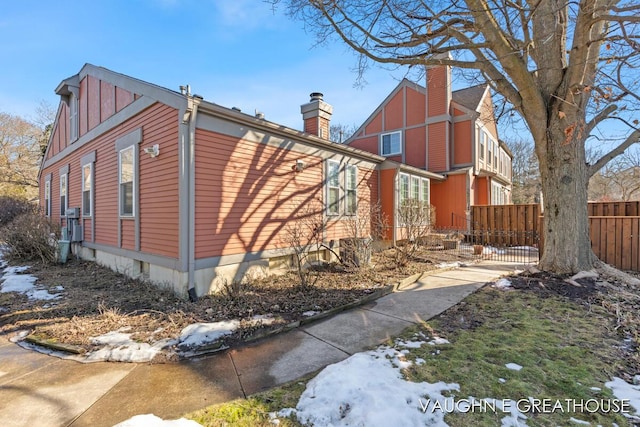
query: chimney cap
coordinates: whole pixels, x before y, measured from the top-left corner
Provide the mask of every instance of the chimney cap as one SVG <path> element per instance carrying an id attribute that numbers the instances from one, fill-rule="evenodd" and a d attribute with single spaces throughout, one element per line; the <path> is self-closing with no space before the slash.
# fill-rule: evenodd
<path id="1" fill-rule="evenodd" d="M 311 101 L 318 100 L 322 100 L 323 98 L 323 93 L 319 92 L 312 92 L 310 95 Z"/>

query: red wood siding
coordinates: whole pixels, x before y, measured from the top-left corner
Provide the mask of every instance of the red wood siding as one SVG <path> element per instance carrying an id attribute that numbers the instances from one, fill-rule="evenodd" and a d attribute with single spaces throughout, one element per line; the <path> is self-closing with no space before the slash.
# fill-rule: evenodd
<path id="1" fill-rule="evenodd" d="M 406 130 L 405 135 L 405 163 L 412 166 L 420 168 L 425 168 L 426 156 L 426 133 L 425 128 L 421 127 Z"/>
<path id="2" fill-rule="evenodd" d="M 472 133 L 473 129 L 471 121 L 466 121 L 462 122 L 458 122 L 454 124 L 454 143 L 453 164 L 458 165 L 472 163 Z"/>
<path id="3" fill-rule="evenodd" d="M 100 96 L 101 102 L 100 106 L 101 122 L 105 121 L 115 113 L 115 87 L 111 84 L 105 81 L 101 81 L 100 88 Z"/>
<path id="4" fill-rule="evenodd" d="M 133 93 L 130 92 L 119 87 L 116 87 L 115 91 L 116 103 L 116 112 L 120 111 L 132 102 L 133 102 Z"/>
<path id="5" fill-rule="evenodd" d="M 322 198 L 323 163 L 320 159 L 287 150 L 241 140 L 225 135 L 198 129 L 196 133 L 196 234 L 195 245 L 197 258 L 243 253 L 278 248 L 279 239 L 288 219 L 295 215 L 295 210 L 305 205 L 319 207 L 316 201 Z M 292 167 L 297 160 L 303 160 L 307 166 L 302 172 L 293 172 Z"/>
<path id="6" fill-rule="evenodd" d="M 385 107 L 384 122 L 384 130 L 387 131 L 403 128 L 403 115 L 404 111 L 403 106 L 403 91 L 401 90 L 389 101 Z"/>
<path id="7" fill-rule="evenodd" d="M 88 75 L 80 81 L 80 86 L 78 104 L 78 112 L 79 136 L 81 137 L 114 114 L 122 109 L 133 102 L 135 97 L 133 93 Z M 69 108 L 65 102 L 60 103 L 55 129 L 52 133 L 51 145 L 46 159 L 51 158 L 69 145 Z"/>
<path id="8" fill-rule="evenodd" d="M 350 145 L 351 147 L 361 149 L 367 151 L 371 153 L 378 154 L 379 150 L 379 135 L 374 135 L 376 136 L 371 136 L 354 140 Z"/>
<path id="9" fill-rule="evenodd" d="M 390 241 L 393 237 L 393 228 L 395 212 L 394 206 L 395 188 L 395 179 L 396 171 L 393 169 L 388 169 L 380 171 L 380 186 L 381 208 L 383 214 L 388 222 L 387 235 L 384 237 Z"/>
<path id="10" fill-rule="evenodd" d="M 428 162 L 429 160 L 428 170 L 438 172 L 447 170 L 446 154 L 446 136 L 447 128 L 446 130 L 447 123 L 443 122 L 428 125 Z"/>
<path id="11" fill-rule="evenodd" d="M 85 134 L 88 130 L 88 98 L 89 100 L 88 91 L 88 82 L 87 77 L 80 82 L 79 99 L 79 109 L 78 113 L 79 127 L 79 135 L 81 136 Z"/>
<path id="12" fill-rule="evenodd" d="M 317 157 L 240 139 L 209 131 L 198 129 L 196 133 L 196 259 L 267 250 L 286 246 L 285 229 L 291 219 L 309 209 L 321 213 L 324 195 L 323 180 L 324 161 Z M 374 172 L 359 168 L 358 196 L 368 199 L 369 195 L 377 191 L 377 179 Z M 326 238 L 337 239 L 344 237 L 342 225 L 337 221 L 331 221 Z M 295 172 L 291 169 L 297 160 L 302 160 L 306 165 L 303 171 Z"/>
<path id="13" fill-rule="evenodd" d="M 428 107 L 427 112 L 428 118 L 445 114 L 449 111 L 449 107 L 446 102 L 450 89 L 448 86 L 446 67 L 436 67 L 434 68 L 429 68 L 427 72 L 427 85 Z"/>
<path id="14" fill-rule="evenodd" d="M 101 103 L 100 96 L 100 81 L 92 76 L 87 76 L 86 80 L 88 87 L 88 128 L 92 129 L 98 125 L 101 121 L 100 108 Z"/>
<path id="15" fill-rule="evenodd" d="M 382 114 L 380 111 L 365 128 L 365 132 L 367 135 L 379 133 L 382 131 Z"/>
<path id="16" fill-rule="evenodd" d="M 138 212 L 140 216 L 140 242 L 142 251 L 153 254 L 162 255 L 178 258 L 178 160 L 177 156 L 178 128 L 178 111 L 163 104 L 156 103 L 136 116 L 100 136 L 55 164 L 42 171 L 41 184 L 44 188 L 44 180 L 48 172 L 52 174 L 51 188 L 52 198 L 52 219 L 59 219 L 59 169 L 65 165 L 69 165 L 69 189 L 68 193 L 69 207 L 81 207 L 81 157 L 92 151 L 96 151 L 96 161 L 94 167 L 94 213 L 96 243 L 116 247 L 118 243 L 118 221 L 122 223 L 122 246 L 129 249 L 135 249 L 134 221 L 129 219 L 120 220 L 118 209 L 118 158 L 114 145 L 117 139 L 142 126 L 143 139 L 139 147 L 139 182 L 140 190 Z M 153 159 L 143 152 L 144 147 L 157 143 L 160 145 L 160 156 Z M 90 222 L 86 221 L 85 238 L 90 238 Z"/>
<path id="17" fill-rule="evenodd" d="M 466 206 L 466 174 L 460 174 L 458 175 L 450 175 L 445 182 L 437 182 L 433 181 L 431 184 L 431 204 L 436 207 L 436 227 L 455 227 L 461 225 L 465 225 L 464 222 Z"/>
<path id="18" fill-rule="evenodd" d="M 177 257 L 179 238 L 178 222 L 179 206 L 179 183 L 178 139 L 179 127 L 178 112 L 172 108 L 159 104 L 149 113 L 147 121 L 143 128 L 143 141 L 139 146 L 140 186 L 139 206 L 140 222 L 140 248 L 142 252 Z M 160 147 L 160 155 L 154 158 L 143 152 L 144 148 L 158 143 Z"/>
<path id="19" fill-rule="evenodd" d="M 423 93 L 419 92 L 407 87 L 406 90 L 406 123 L 409 127 L 425 123 L 426 115 L 425 97 Z"/>
<path id="20" fill-rule="evenodd" d="M 125 219 L 121 221 L 121 247 L 125 249 L 135 250 L 135 224 L 133 219 Z"/>

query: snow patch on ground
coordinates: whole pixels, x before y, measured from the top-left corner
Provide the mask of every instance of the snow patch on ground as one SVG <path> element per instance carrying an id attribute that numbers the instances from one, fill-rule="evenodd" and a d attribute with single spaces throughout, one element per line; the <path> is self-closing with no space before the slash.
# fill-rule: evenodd
<path id="1" fill-rule="evenodd" d="M 512 289 L 512 282 L 509 280 L 505 278 L 501 278 L 494 283 L 493 286 L 494 287 L 501 290 L 507 290 Z"/>
<path id="2" fill-rule="evenodd" d="M 25 294 L 31 300 L 54 300 L 60 298 L 60 294 L 51 294 L 48 290 L 36 287 L 37 278 L 30 274 L 22 274 L 30 268 L 29 266 L 13 266 L 3 268 L 0 278 L 0 292 L 6 293 L 11 292 L 15 292 Z M 58 291 L 65 290 L 61 285 L 54 288 Z M 6 266 L 6 262 L 0 258 L 1 266 Z"/>
<path id="3" fill-rule="evenodd" d="M 636 413 L 640 413 L 640 385 L 636 385 L 628 383 L 622 379 L 618 377 L 614 377 L 612 381 L 605 383 L 605 386 L 610 389 L 616 398 L 620 399 L 624 399 L 628 400 L 631 406 L 635 409 Z"/>
<path id="4" fill-rule="evenodd" d="M 185 419 L 183 418 L 175 420 L 164 420 L 152 414 L 148 414 L 144 415 L 137 415 L 114 426 L 115 427 L 201 427 L 201 424 L 194 421 Z"/>
<path id="5" fill-rule="evenodd" d="M 107 361 L 130 362 L 138 363 L 150 361 L 165 348 L 175 343 L 175 340 L 166 339 L 155 342 L 152 344 L 132 341 L 130 333 L 125 333 L 121 331 L 113 331 L 100 336 L 91 338 L 91 343 L 102 348 L 88 353 L 85 360 L 89 362 L 100 361 Z"/>
<path id="6" fill-rule="evenodd" d="M 512 370 L 519 371 L 523 368 L 521 365 L 514 363 L 508 363 L 505 365 L 508 369 Z"/>
<path id="7" fill-rule="evenodd" d="M 298 403 L 296 408 L 286 408 L 272 415 L 275 421 L 279 417 L 297 416 L 298 421 L 306 425 L 327 426 L 387 426 L 391 425 L 412 426 L 430 426 L 443 427 L 448 425 L 443 420 L 447 412 L 442 408 L 454 408 L 456 397 L 452 395 L 459 391 L 459 384 L 439 382 L 433 384 L 425 382 L 418 383 L 407 381 L 402 377 L 402 368 L 411 366 L 411 362 L 405 361 L 403 353 L 393 348 L 382 346 L 375 350 L 356 354 L 341 362 L 328 366 L 309 382 Z M 502 425 L 522 425 L 522 420 L 527 418 L 517 410 L 514 403 L 511 411 L 502 421 Z M 417 348 L 418 344 L 402 343 L 409 348 Z M 492 399 L 483 399 L 498 405 L 502 402 Z M 471 402 L 477 399 L 469 398 Z"/>
<path id="8" fill-rule="evenodd" d="M 434 337 L 433 339 L 428 342 L 428 344 L 433 346 L 438 345 L 443 345 L 450 344 L 450 342 L 446 339 L 439 337 Z"/>
<path id="9" fill-rule="evenodd" d="M 229 335 L 239 328 L 240 324 L 239 320 L 235 319 L 233 320 L 208 323 L 197 323 L 189 325 L 183 329 L 179 338 L 178 337 L 179 346 L 187 348 L 196 347 L 214 342 L 225 336 Z"/>
<path id="10" fill-rule="evenodd" d="M 459 262 L 455 261 L 457 262 L 443 263 L 437 264 L 436 267 L 439 268 L 443 269 L 444 268 L 458 268 L 462 266 L 463 264 Z"/>

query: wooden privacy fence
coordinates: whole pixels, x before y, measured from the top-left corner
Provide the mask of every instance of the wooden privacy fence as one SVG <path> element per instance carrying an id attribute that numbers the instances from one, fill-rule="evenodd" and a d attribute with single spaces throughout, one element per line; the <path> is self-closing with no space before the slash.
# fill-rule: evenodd
<path id="1" fill-rule="evenodd" d="M 592 250 L 599 259 L 620 269 L 627 270 L 640 271 L 640 201 L 631 202 L 589 202 L 588 209 Z M 524 205 L 504 205 L 472 206 L 470 232 L 474 236 L 484 235 L 492 241 L 487 243 L 511 246 L 537 246 L 542 251 L 542 218 L 539 205 L 534 204 Z"/>
<path id="2" fill-rule="evenodd" d="M 533 246 L 538 247 L 539 243 L 540 215 L 540 208 L 538 204 L 524 204 L 520 205 L 496 205 L 472 206 L 470 232 L 474 240 L 481 238 L 487 244 L 503 246 Z"/>
<path id="3" fill-rule="evenodd" d="M 589 218 L 590 224 L 590 233 L 592 249 L 599 259 L 620 269 L 627 270 L 640 271 L 640 216 L 592 216 Z"/>

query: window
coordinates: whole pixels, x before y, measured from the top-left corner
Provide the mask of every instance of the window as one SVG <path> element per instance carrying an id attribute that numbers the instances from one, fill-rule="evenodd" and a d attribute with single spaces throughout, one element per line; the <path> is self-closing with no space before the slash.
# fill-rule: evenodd
<path id="1" fill-rule="evenodd" d="M 327 162 L 327 211 L 327 215 L 338 215 L 340 210 L 340 191 L 339 168 L 339 164 L 337 161 L 329 160 Z"/>
<path id="2" fill-rule="evenodd" d="M 491 159 L 493 159 L 493 141 L 492 141 L 489 139 L 487 139 L 487 165 L 490 165 L 491 163 Z"/>
<path id="3" fill-rule="evenodd" d="M 73 142 L 78 139 L 78 99 L 76 95 L 71 93 L 69 100 L 69 120 L 70 130 L 69 134 L 70 138 L 70 142 Z"/>
<path id="4" fill-rule="evenodd" d="M 68 190 L 67 181 L 67 173 L 60 175 L 60 215 L 65 217 L 66 213 L 68 200 L 67 199 L 67 188 Z"/>
<path id="5" fill-rule="evenodd" d="M 92 216 L 92 174 L 93 167 L 92 163 L 88 163 L 82 167 L 82 216 Z"/>
<path id="6" fill-rule="evenodd" d="M 45 181 L 44 194 L 44 215 L 48 217 L 51 216 L 51 183 L 50 179 Z"/>
<path id="7" fill-rule="evenodd" d="M 409 176 L 405 174 L 400 174 L 400 178 L 399 201 L 399 206 L 402 206 L 405 202 L 405 201 L 409 199 Z"/>
<path id="8" fill-rule="evenodd" d="M 130 146 L 119 151 L 119 176 L 120 216 L 134 216 L 134 199 L 135 161 L 135 153 L 134 146 Z"/>
<path id="9" fill-rule="evenodd" d="M 494 166 L 497 170 L 498 166 L 498 144 L 494 141 L 493 141 L 494 159 Z"/>
<path id="10" fill-rule="evenodd" d="M 484 161 L 485 155 L 485 144 L 486 134 L 484 131 L 480 131 L 479 140 L 479 158 Z"/>
<path id="11" fill-rule="evenodd" d="M 396 155 L 401 153 L 401 132 L 397 132 L 389 133 L 381 135 L 381 148 L 380 152 L 382 156 Z"/>
<path id="12" fill-rule="evenodd" d="M 424 178 L 422 178 L 422 196 L 421 200 L 426 203 L 429 203 L 430 199 L 429 194 L 430 186 L 429 188 L 430 183 L 428 179 Z"/>
<path id="13" fill-rule="evenodd" d="M 347 165 L 345 171 L 345 199 L 345 214 L 349 215 L 353 215 L 357 213 L 357 167 L 354 165 Z"/>

